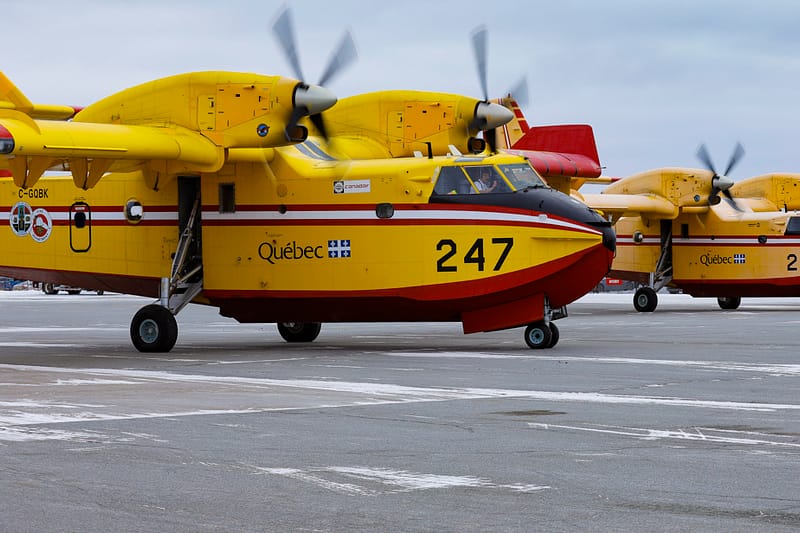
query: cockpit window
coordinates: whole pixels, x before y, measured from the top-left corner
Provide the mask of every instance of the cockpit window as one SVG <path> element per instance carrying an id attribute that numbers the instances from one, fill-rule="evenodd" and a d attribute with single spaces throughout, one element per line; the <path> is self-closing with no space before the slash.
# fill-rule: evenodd
<path id="1" fill-rule="evenodd" d="M 470 178 L 473 182 L 475 189 L 478 193 L 490 193 L 509 192 L 509 187 L 493 166 L 472 166 L 465 169 Z"/>
<path id="2" fill-rule="evenodd" d="M 789 218 L 785 231 L 785 235 L 800 235 L 800 217 L 793 217 L 795 216 Z"/>
<path id="3" fill-rule="evenodd" d="M 499 165 L 498 167 L 490 165 L 446 166 L 441 168 L 434 189 L 434 194 L 440 195 L 487 193 L 505 193 L 530 187 L 546 187 L 545 183 L 532 167 L 525 163 Z"/>
<path id="4" fill-rule="evenodd" d="M 542 179 L 529 164 L 520 163 L 518 164 L 508 164 L 499 166 L 501 170 L 512 184 L 515 190 L 519 190 L 528 187 L 545 187 L 547 186 Z"/>
<path id="5" fill-rule="evenodd" d="M 448 166 L 441 169 L 439 176 L 434 189 L 434 194 L 442 195 L 455 194 L 467 194 L 474 192 L 461 167 Z"/>

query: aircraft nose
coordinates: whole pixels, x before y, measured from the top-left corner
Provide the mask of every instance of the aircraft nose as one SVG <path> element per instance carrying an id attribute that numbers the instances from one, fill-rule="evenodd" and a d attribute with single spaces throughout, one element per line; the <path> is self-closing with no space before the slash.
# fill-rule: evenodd
<path id="1" fill-rule="evenodd" d="M 475 111 L 475 119 L 484 122 L 485 120 L 485 126 L 482 126 L 482 129 L 493 129 L 501 126 L 511 121 L 514 117 L 513 112 L 507 108 L 497 103 L 480 102 Z"/>
<path id="2" fill-rule="evenodd" d="M 310 115 L 318 114 L 332 107 L 338 100 L 332 91 L 320 86 L 299 84 L 295 90 L 294 97 L 294 105 L 296 108 L 301 107 L 305 107 Z"/>
<path id="3" fill-rule="evenodd" d="M 616 235 L 614 229 L 610 225 L 602 229 L 603 237 L 603 244 L 610 252 L 615 253 L 616 251 Z"/>

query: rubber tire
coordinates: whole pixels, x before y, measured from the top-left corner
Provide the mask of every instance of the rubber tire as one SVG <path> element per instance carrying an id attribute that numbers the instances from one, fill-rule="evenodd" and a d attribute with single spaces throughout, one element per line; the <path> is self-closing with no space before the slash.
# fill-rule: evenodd
<path id="1" fill-rule="evenodd" d="M 549 327 L 551 331 L 551 339 L 548 348 L 553 348 L 558 342 L 560 337 L 560 333 L 558 328 L 554 322 L 550 322 Z"/>
<path id="2" fill-rule="evenodd" d="M 724 310 L 737 310 L 741 303 L 741 297 L 718 297 L 717 300 L 719 307 Z"/>
<path id="3" fill-rule="evenodd" d="M 50 283 L 45 283 L 43 284 L 42 285 L 42 290 L 45 294 L 49 295 L 53 295 L 58 294 L 58 290 L 55 289 L 54 284 Z"/>
<path id="4" fill-rule="evenodd" d="M 279 333 L 284 340 L 291 343 L 308 342 L 314 341 L 318 336 L 321 330 L 321 323 L 312 322 L 310 323 L 286 322 L 288 323 L 278 323 L 277 326 Z"/>
<path id="5" fill-rule="evenodd" d="M 532 349 L 541 349 L 550 348 L 551 346 L 553 331 L 544 321 L 529 324 L 525 329 L 524 336 L 526 344 Z"/>
<path id="6" fill-rule="evenodd" d="M 640 287 L 635 293 L 633 300 L 634 307 L 639 312 L 653 312 L 656 308 L 658 304 L 658 298 L 656 293 L 651 287 Z"/>
<path id="7" fill-rule="evenodd" d="M 155 304 L 150 304 L 140 309 L 134 316 L 131 322 L 130 331 L 131 341 L 140 352 L 151 353 L 162 353 L 169 352 L 174 346 L 177 340 L 178 328 L 174 315 L 165 307 Z"/>

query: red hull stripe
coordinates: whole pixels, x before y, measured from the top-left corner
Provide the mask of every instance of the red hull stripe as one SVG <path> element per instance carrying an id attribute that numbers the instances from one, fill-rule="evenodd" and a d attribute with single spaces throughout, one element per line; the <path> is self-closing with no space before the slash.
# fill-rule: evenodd
<path id="1" fill-rule="evenodd" d="M 686 293 L 696 297 L 800 297 L 800 279 L 795 277 L 791 278 L 751 279 L 727 280 L 673 280 L 673 283 L 679 287 Z"/>
<path id="2" fill-rule="evenodd" d="M 673 248 L 680 247 L 736 246 L 747 248 L 770 246 L 800 246 L 800 237 L 794 236 L 772 235 L 767 235 L 767 241 L 763 243 L 758 242 L 758 236 L 750 235 L 748 236 L 740 236 L 710 237 L 673 240 L 672 244 Z M 629 235 L 617 235 L 617 245 L 632 247 L 646 245 L 661 245 L 660 237 L 646 237 L 640 242 L 634 242 L 633 237 Z"/>
<path id="3" fill-rule="evenodd" d="M 203 224 L 208 226 L 219 225 L 223 226 L 230 225 L 358 225 L 367 224 L 384 225 L 388 224 L 415 225 L 423 224 L 440 225 L 491 224 L 526 226 L 570 230 L 590 234 L 601 235 L 600 231 L 569 220 L 558 217 L 512 209 L 451 209 L 447 208 L 403 209 L 396 209 L 394 216 L 390 219 L 377 218 L 373 209 L 351 209 L 332 211 L 328 210 L 300 209 L 295 208 L 282 214 L 276 210 L 256 211 L 239 211 L 229 214 L 221 214 L 217 212 L 203 212 Z"/>
<path id="4" fill-rule="evenodd" d="M 530 303 L 540 295 L 547 295 L 553 306 L 567 305 L 589 291 L 604 275 L 612 259 L 612 252 L 599 244 L 589 250 L 529 269 L 524 277 L 521 273 L 498 276 L 498 280 L 478 280 L 470 282 L 448 284 L 444 287 L 417 287 L 406 290 L 305 292 L 206 290 L 202 296 L 210 297 L 210 304 L 220 307 L 220 314 L 245 322 L 309 321 L 327 322 L 436 321 L 462 321 L 465 313 L 473 315 L 491 311 L 494 319 L 491 329 L 520 326 L 527 321 L 540 319 L 542 309 L 531 309 Z M 160 284 L 158 279 L 85 272 L 44 270 L 0 265 L 0 274 L 23 279 L 29 279 L 152 297 L 157 297 Z M 495 292 L 485 292 L 487 282 Z"/>
<path id="5" fill-rule="evenodd" d="M 90 206 L 91 220 L 92 226 L 126 226 L 130 225 L 125 216 L 122 207 Z M 164 226 L 177 225 L 178 219 L 177 208 L 153 208 L 145 210 L 145 215 L 138 225 L 155 226 Z M 58 206 L 33 206 L 37 208 L 43 208 L 49 212 L 54 226 L 68 226 L 70 219 L 70 207 Z M 9 223 L 10 210 L 3 209 L 0 213 L 0 224 Z"/>

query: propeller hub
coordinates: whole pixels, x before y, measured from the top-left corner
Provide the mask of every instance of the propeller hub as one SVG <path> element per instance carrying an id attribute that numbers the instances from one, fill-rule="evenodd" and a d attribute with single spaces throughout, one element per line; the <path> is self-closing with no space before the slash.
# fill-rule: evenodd
<path id="1" fill-rule="evenodd" d="M 333 106 L 338 100 L 333 92 L 323 87 L 315 85 L 307 85 L 300 83 L 295 89 L 293 100 L 295 108 L 305 108 L 308 115 L 314 115 L 326 110 Z"/>
<path id="2" fill-rule="evenodd" d="M 475 121 L 481 123 L 481 129 L 493 129 L 504 125 L 511 121 L 514 117 L 513 112 L 504 106 L 496 103 L 484 102 L 480 102 L 477 106 L 475 112 Z"/>
<path id="3" fill-rule="evenodd" d="M 715 188 L 720 191 L 726 191 L 734 185 L 734 181 L 730 178 L 724 175 L 716 175 L 713 180 L 712 183 Z"/>

